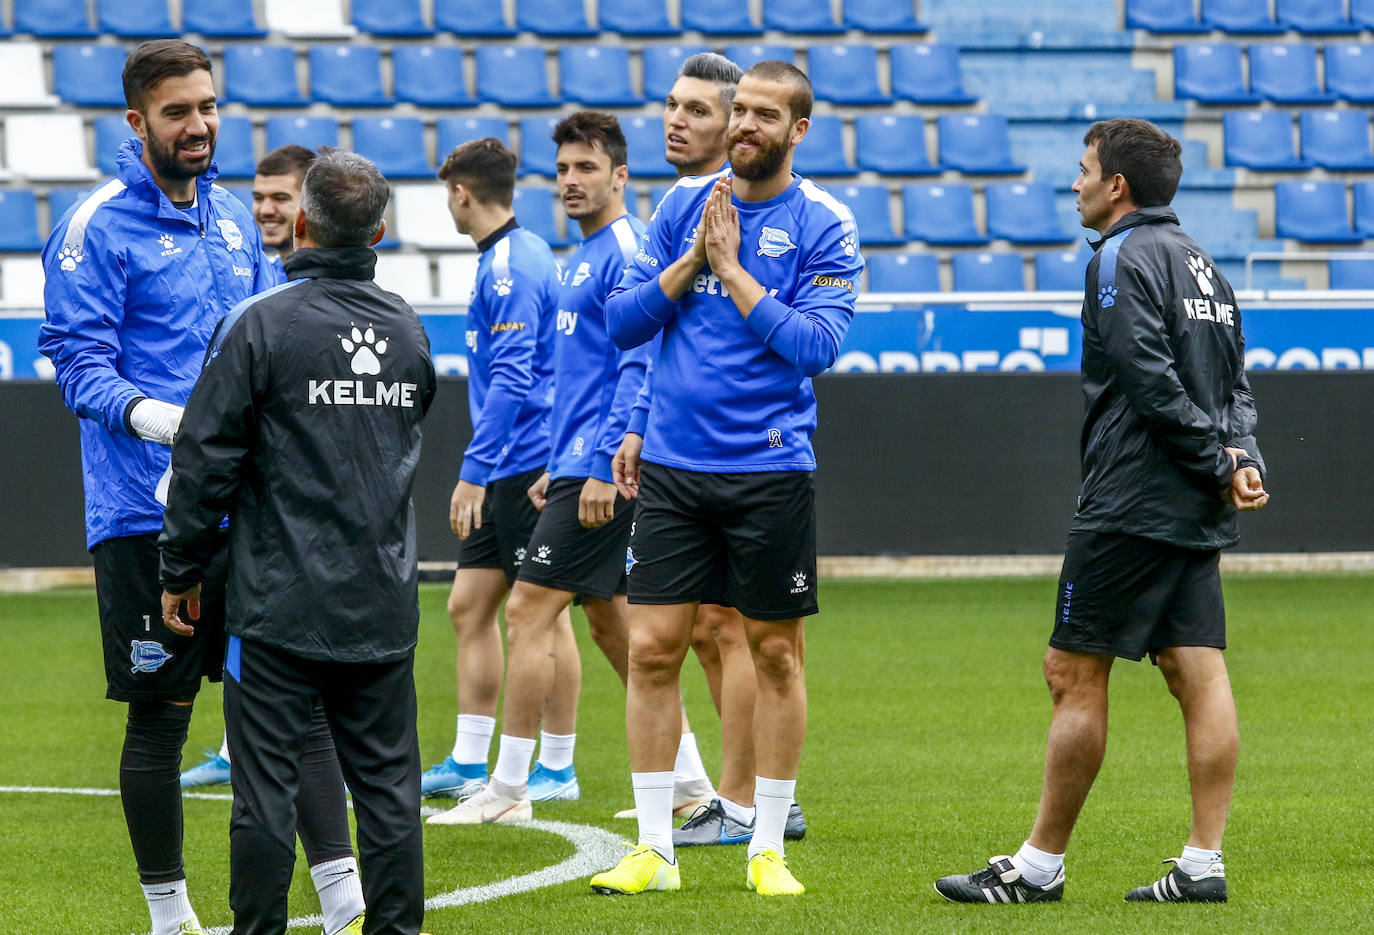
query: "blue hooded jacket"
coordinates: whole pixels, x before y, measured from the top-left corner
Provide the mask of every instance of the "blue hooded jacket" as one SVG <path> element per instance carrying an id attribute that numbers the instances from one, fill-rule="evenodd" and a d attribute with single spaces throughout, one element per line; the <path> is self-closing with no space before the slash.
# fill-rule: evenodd
<path id="1" fill-rule="evenodd" d="M 40 329 L 39 350 L 53 361 L 65 404 L 80 417 L 80 425 L 88 549 L 107 539 L 160 531 L 164 509 L 154 493 L 170 462 L 170 448 L 135 437 L 126 421 L 126 411 L 134 398 L 145 397 L 184 406 L 201 371 L 203 359 L 216 325 L 240 300 L 282 282 L 281 270 L 264 257 L 259 233 L 248 209 L 230 192 L 212 183 L 218 172 L 214 165 L 196 181 L 196 205 L 184 211 L 172 205 L 141 161 L 143 143 L 135 137 L 121 144 L 117 177 L 99 186 L 69 210 L 55 227 L 43 251 L 46 322 Z"/>

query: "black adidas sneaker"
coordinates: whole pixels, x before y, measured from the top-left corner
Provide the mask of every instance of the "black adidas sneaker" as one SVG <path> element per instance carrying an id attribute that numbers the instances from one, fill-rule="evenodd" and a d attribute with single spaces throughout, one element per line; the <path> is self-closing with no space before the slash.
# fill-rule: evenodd
<path id="1" fill-rule="evenodd" d="M 1065 876 L 1062 866 L 1056 877 L 1045 887 L 1034 886 L 1021 879 L 1021 871 L 1012 864 L 1010 857 L 1005 855 L 989 858 L 989 868 L 966 875 L 952 875 L 937 880 L 934 885 L 935 891 L 949 901 L 969 903 L 1019 903 L 1060 901 L 1063 895 Z"/>
<path id="2" fill-rule="evenodd" d="M 1125 901 L 1223 903 L 1227 901 L 1227 884 L 1224 865 L 1221 861 L 1215 861 L 1204 873 L 1194 876 L 1186 874 L 1176 866 L 1167 874 L 1155 883 L 1133 889 L 1124 896 Z M 1175 858 L 1169 858 L 1164 863 L 1176 862 Z"/>

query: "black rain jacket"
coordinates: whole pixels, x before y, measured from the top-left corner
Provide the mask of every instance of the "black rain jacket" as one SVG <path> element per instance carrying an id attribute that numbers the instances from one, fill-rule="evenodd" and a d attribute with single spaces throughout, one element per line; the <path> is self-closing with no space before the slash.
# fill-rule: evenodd
<path id="1" fill-rule="evenodd" d="M 1245 373 L 1242 323 L 1233 290 L 1206 252 L 1180 229 L 1176 215 L 1169 207 L 1150 207 L 1127 214 L 1105 234 L 1087 268 L 1083 312 L 1082 382 L 1086 411 L 1081 437 L 1082 483 L 1073 529 L 1131 534 L 1192 549 L 1212 550 L 1232 546 L 1238 541 L 1236 510 L 1218 494 L 1230 484 L 1234 471 L 1226 446 L 1242 448 L 1253 457 L 1240 463 L 1264 468 L 1254 435 L 1258 415 Z"/>
<path id="2" fill-rule="evenodd" d="M 227 595 L 227 631 L 306 658 L 354 663 L 395 661 L 414 649 L 418 623 L 416 532 L 411 496 L 421 445 L 421 424 L 437 386 L 427 336 L 410 305 L 372 283 L 376 254 L 369 248 L 300 249 L 285 260 L 290 282 L 241 302 L 219 326 L 183 417 L 172 454 L 172 477 L 161 539 L 163 584 L 176 594 L 200 581 L 219 541 L 222 518 L 229 517 L 230 567 Z"/>

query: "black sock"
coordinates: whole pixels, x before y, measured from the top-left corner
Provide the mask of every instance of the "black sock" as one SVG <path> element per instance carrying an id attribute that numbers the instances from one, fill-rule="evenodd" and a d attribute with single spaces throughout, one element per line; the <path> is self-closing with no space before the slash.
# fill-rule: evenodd
<path id="1" fill-rule="evenodd" d="M 187 736 L 192 707 L 164 701 L 134 701 L 129 703 L 126 733 L 120 764 L 120 791 L 128 829 L 141 882 L 147 884 L 170 882 L 184 878 L 182 854 L 183 819 L 179 778 L 182 749 Z"/>

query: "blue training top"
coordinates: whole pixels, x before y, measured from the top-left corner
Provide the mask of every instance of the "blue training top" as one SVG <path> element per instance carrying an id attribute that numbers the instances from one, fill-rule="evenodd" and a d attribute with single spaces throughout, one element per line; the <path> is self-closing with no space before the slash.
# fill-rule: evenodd
<path id="1" fill-rule="evenodd" d="M 637 347 L 662 333 L 661 345 L 652 363 L 652 401 L 642 455 L 644 460 L 686 470 L 729 473 L 815 469 L 811 438 L 816 425 L 816 405 L 810 378 L 832 365 L 852 317 L 862 265 L 854 220 L 849 210 L 821 187 L 796 175 L 784 193 L 762 202 L 745 202 L 734 196 L 741 232 L 740 264 L 768 291 L 744 319 L 708 265 L 704 265 L 679 302 L 669 300 L 658 283 L 658 274 L 690 248 L 711 186 L 726 171 L 679 180 L 658 206 L 640 250 L 606 303 L 611 338 L 621 347 Z"/>

